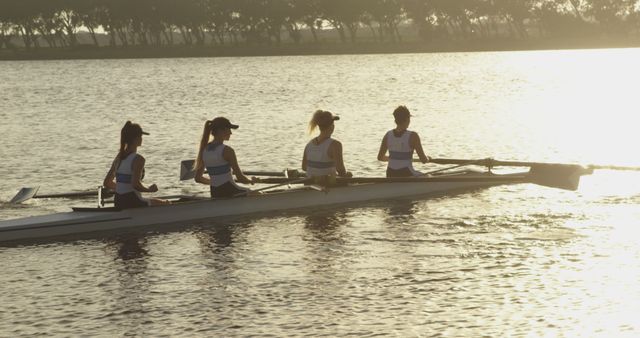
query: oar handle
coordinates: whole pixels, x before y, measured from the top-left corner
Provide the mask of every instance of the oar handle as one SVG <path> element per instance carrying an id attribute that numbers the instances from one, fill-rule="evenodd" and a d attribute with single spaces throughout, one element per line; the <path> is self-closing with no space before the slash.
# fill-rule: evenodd
<path id="1" fill-rule="evenodd" d="M 489 159 L 474 160 L 466 159 L 460 159 L 440 158 L 433 158 L 428 162 L 431 163 L 447 165 L 474 165 L 472 164 L 481 165 L 486 165 L 487 161 L 491 160 Z M 418 158 L 413 162 L 421 162 Z"/>
<path id="2" fill-rule="evenodd" d="M 294 179 L 281 177 L 271 177 L 267 178 L 260 178 L 258 182 L 255 183 L 270 184 L 284 184 L 282 185 L 301 183 L 312 182 L 312 179 L 306 177 L 302 177 L 298 179 Z M 255 191 L 257 190 L 252 190 Z"/>
<path id="3" fill-rule="evenodd" d="M 306 177 L 304 178 L 292 180 L 287 178 L 273 178 L 261 180 L 260 183 L 277 182 L 279 183 L 265 187 L 249 191 L 250 193 L 254 193 L 279 187 L 291 184 L 297 184 L 304 183 L 310 179 Z M 233 196 L 235 197 L 242 196 L 246 195 L 246 192 L 241 192 Z"/>
<path id="4" fill-rule="evenodd" d="M 281 177 L 285 177 L 285 172 L 267 171 L 243 171 L 243 175 L 244 174 L 248 176 L 268 176 Z"/>
<path id="5" fill-rule="evenodd" d="M 296 178 L 302 176 L 298 170 L 294 169 L 287 169 L 280 171 L 243 171 L 243 174 L 250 176 L 270 176 L 275 177 Z M 180 167 L 180 180 L 182 181 L 192 179 L 195 177 L 195 170 L 194 168 L 195 160 L 182 160 Z M 205 168 L 205 173 L 207 172 Z"/>
<path id="6" fill-rule="evenodd" d="M 258 176 L 275 177 L 279 177 L 296 178 L 301 177 L 301 175 L 299 171 L 294 169 L 287 169 L 283 171 L 243 171 L 243 174 L 249 176 Z"/>

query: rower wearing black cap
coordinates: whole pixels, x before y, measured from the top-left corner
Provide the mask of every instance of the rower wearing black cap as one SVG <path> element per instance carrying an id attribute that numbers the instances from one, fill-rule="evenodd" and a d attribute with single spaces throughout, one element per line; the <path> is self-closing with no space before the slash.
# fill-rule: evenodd
<path id="1" fill-rule="evenodd" d="M 340 119 L 329 111 L 318 110 L 314 114 L 309 123 L 309 132 L 312 133 L 317 127 L 320 131 L 320 134 L 314 138 L 306 145 L 303 156 L 302 165 L 302 169 L 306 171 L 308 177 L 323 178 L 331 178 L 336 176 L 336 174 L 340 176 L 351 177 L 351 173 L 346 170 L 343 159 L 342 148 L 342 144 L 337 140 L 331 138 L 333 132 L 335 128 L 334 122 Z M 327 184 L 327 182 L 319 181 L 316 183 Z"/>
<path id="2" fill-rule="evenodd" d="M 250 189 L 237 185 L 233 179 L 232 172 L 234 173 L 238 182 L 245 183 L 254 183 L 250 179 L 243 174 L 238 164 L 235 152 L 232 148 L 223 143 L 228 140 L 232 134 L 232 129 L 236 129 L 240 126 L 231 123 L 226 117 L 217 117 L 212 120 L 206 122 L 204 126 L 203 135 L 200 144 L 195 167 L 196 172 L 195 179 L 196 182 L 209 185 L 212 198 L 223 198 L 234 197 L 247 194 Z M 209 177 L 204 177 L 204 171 L 206 167 Z M 211 136 L 213 136 L 213 140 L 209 141 Z"/>
<path id="3" fill-rule="evenodd" d="M 414 151 L 416 152 L 421 162 L 426 163 L 430 161 L 430 157 L 424 153 L 418 133 L 406 129 L 410 126 L 411 114 L 407 106 L 399 106 L 394 110 L 393 114 L 396 125 L 396 128 L 391 130 L 386 133 L 382 140 L 378 156 L 379 161 L 388 161 L 386 177 L 409 177 L 422 175 L 423 174 L 413 168 L 412 161 Z M 389 150 L 389 156 L 385 155 Z"/>
<path id="4" fill-rule="evenodd" d="M 141 196 L 141 192 L 154 192 L 159 191 L 155 183 L 147 187 L 143 185 L 141 181 L 144 176 L 144 172 L 145 158 L 137 153 L 137 149 L 142 143 L 142 135 L 149 135 L 149 133 L 143 131 L 140 125 L 127 121 L 121 130 L 121 141 L 119 153 L 114 160 L 111 167 L 106 176 L 103 183 L 105 187 L 115 191 L 114 200 L 115 207 L 119 209 L 124 209 L 142 207 L 153 205 L 169 204 L 169 201 L 158 199 L 146 199 Z"/>

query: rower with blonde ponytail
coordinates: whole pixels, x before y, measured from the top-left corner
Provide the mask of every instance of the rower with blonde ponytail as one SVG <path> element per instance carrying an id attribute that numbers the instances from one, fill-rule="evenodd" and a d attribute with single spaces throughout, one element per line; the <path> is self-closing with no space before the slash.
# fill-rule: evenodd
<path id="1" fill-rule="evenodd" d="M 337 175 L 350 178 L 352 174 L 346 170 L 343 159 L 342 148 L 341 142 L 331 137 L 335 128 L 334 122 L 340 119 L 329 111 L 317 110 L 313 115 L 309 123 L 309 133 L 313 133 L 317 128 L 320 131 L 319 135 L 311 140 L 306 146 L 303 154 L 302 165 L 302 169 L 307 172 L 307 176 L 318 178 L 316 183 L 331 182 L 333 177 Z"/>
<path id="2" fill-rule="evenodd" d="M 232 173 L 235 174 L 237 182 L 252 184 L 255 182 L 255 178 L 250 179 L 243 174 L 239 166 L 234 149 L 223 143 L 228 140 L 232 134 L 232 129 L 236 129 L 240 126 L 231 123 L 226 117 L 217 117 L 212 120 L 205 122 L 195 165 L 195 181 L 199 183 L 209 185 L 212 198 L 229 198 L 248 194 L 251 189 L 237 185 L 233 178 Z M 203 174 L 206 168 L 208 177 Z"/>
<path id="3" fill-rule="evenodd" d="M 141 192 L 154 192 L 158 191 L 156 184 L 145 186 L 141 182 L 144 175 L 145 158 L 137 153 L 137 148 L 142 145 L 142 135 L 150 135 L 143 131 L 140 125 L 127 121 L 121 130 L 120 144 L 120 148 L 103 182 L 105 187 L 115 191 L 114 202 L 116 208 L 121 209 L 144 207 L 152 205 L 158 205 L 169 204 L 169 201 L 158 199 L 146 199 L 141 196 Z"/>

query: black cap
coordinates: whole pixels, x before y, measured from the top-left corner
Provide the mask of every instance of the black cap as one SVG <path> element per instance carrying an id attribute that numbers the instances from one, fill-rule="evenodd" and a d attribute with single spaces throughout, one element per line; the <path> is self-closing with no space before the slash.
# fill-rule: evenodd
<path id="1" fill-rule="evenodd" d="M 130 122 L 132 121 L 127 121 L 121 130 L 121 139 L 125 141 L 125 142 L 129 142 L 138 137 L 139 137 L 143 135 L 148 135 L 150 134 L 142 130 L 141 126 L 138 124 Z"/>
<path id="2" fill-rule="evenodd" d="M 131 125 L 131 133 L 136 136 L 145 135 L 151 135 L 147 132 L 143 131 L 140 125 L 135 123 Z"/>
<path id="3" fill-rule="evenodd" d="M 330 125 L 335 121 L 340 120 L 340 117 L 335 115 L 332 112 L 319 110 L 314 114 L 314 119 L 316 123 L 319 127 L 326 127 Z"/>
<path id="4" fill-rule="evenodd" d="M 229 129 L 235 129 L 239 128 L 239 126 L 231 123 L 227 118 L 223 117 L 217 117 L 212 120 L 212 124 L 211 126 L 212 130 Z"/>

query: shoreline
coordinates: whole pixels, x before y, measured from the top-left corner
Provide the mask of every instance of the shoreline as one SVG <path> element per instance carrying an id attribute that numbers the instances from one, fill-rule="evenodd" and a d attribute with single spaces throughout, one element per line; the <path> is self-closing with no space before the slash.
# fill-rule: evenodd
<path id="1" fill-rule="evenodd" d="M 310 42 L 297 44 L 285 43 L 278 45 L 253 45 L 195 46 L 180 45 L 155 47 L 149 46 L 116 47 L 85 45 L 73 48 L 55 48 L 43 47 L 39 49 L 27 50 L 22 48 L 10 50 L 0 48 L 0 61 L 42 60 L 114 59 L 163 58 L 220 57 L 293 56 L 308 55 L 388 54 L 405 53 L 436 53 L 514 51 L 625 48 L 640 48 L 640 38 L 613 39 L 609 38 L 569 39 L 545 39 L 533 38 L 525 40 L 501 39 L 484 39 L 461 41 L 446 41 L 425 43 L 421 41 L 393 42 L 359 42 L 355 43 L 325 42 L 314 43 Z"/>

